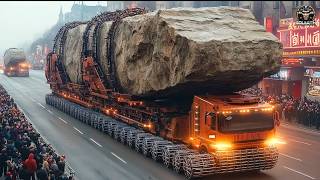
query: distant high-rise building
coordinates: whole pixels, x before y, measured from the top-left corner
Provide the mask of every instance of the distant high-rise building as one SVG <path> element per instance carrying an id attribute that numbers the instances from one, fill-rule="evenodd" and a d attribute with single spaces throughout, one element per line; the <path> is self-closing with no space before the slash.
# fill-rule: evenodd
<path id="1" fill-rule="evenodd" d="M 64 17 L 62 9 L 62 7 L 61 5 L 60 9 L 58 21 L 58 24 L 64 24 Z"/>
<path id="2" fill-rule="evenodd" d="M 97 14 L 108 10 L 107 6 L 95 5 L 97 6 L 89 6 L 82 3 L 84 2 L 78 4 L 74 3 L 71 9 L 71 10 L 72 11 L 65 14 L 65 23 L 75 21 L 87 21 L 91 19 L 93 17 L 97 15 Z"/>
<path id="3" fill-rule="evenodd" d="M 107 10 L 110 11 L 114 11 L 124 9 L 124 2 L 122 1 L 107 1 Z"/>

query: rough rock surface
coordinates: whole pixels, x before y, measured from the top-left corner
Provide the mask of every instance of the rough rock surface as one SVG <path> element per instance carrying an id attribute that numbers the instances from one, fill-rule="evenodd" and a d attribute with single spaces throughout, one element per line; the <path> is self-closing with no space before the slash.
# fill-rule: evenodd
<path id="1" fill-rule="evenodd" d="M 84 32 L 87 25 L 83 24 L 71 29 L 68 31 L 66 41 L 64 45 L 65 46 L 63 62 L 64 65 L 67 73 L 68 74 L 71 81 L 72 82 L 76 83 L 80 83 L 82 82 L 81 71 L 81 54 L 82 50 L 83 38 L 82 37 Z"/>
<path id="2" fill-rule="evenodd" d="M 107 38 L 112 22 L 104 22 L 97 34 L 99 63 L 104 73 L 108 75 L 107 58 L 108 53 L 114 53 L 117 79 L 120 86 L 121 92 L 131 94 L 139 97 L 150 98 L 184 96 L 205 93 L 228 93 L 238 91 L 252 86 L 266 76 L 273 74 L 279 70 L 282 53 L 282 45 L 274 35 L 265 31 L 263 26 L 259 25 L 250 11 L 246 9 L 229 7 L 214 7 L 210 8 L 179 8 L 157 11 L 131 17 L 124 18 L 120 23 L 115 31 L 114 44 L 115 48 L 114 52 L 107 52 Z M 69 30 L 65 45 L 64 64 L 71 81 L 77 83 L 82 82 L 80 61 L 83 42 L 82 38 L 86 25 L 81 25 Z M 89 45 L 93 44 L 89 40 Z"/>
<path id="3" fill-rule="evenodd" d="M 246 9 L 226 7 L 212 8 L 178 8 L 158 11 L 123 19 L 118 28 L 115 38 L 115 60 L 119 82 L 124 92 L 141 97 L 166 97 L 178 95 L 191 95 L 197 93 L 229 93 L 250 87 L 264 77 L 274 73 L 279 70 L 282 53 L 282 45 L 274 35 L 265 31 L 263 26 L 259 25 L 250 11 Z"/>
<path id="4" fill-rule="evenodd" d="M 4 54 L 4 64 L 7 65 L 11 63 L 15 63 L 19 62 L 24 61 L 26 60 L 26 56 L 23 49 L 14 48 L 10 48 L 9 50 L 8 48 Z"/>

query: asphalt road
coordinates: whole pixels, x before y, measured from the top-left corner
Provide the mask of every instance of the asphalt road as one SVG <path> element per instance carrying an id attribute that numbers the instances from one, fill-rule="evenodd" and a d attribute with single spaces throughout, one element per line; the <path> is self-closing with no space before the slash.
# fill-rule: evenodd
<path id="1" fill-rule="evenodd" d="M 151 180 L 159 179 L 164 180 L 168 180 L 185 179 L 182 175 L 177 174 L 172 170 L 167 168 L 160 163 L 155 162 L 151 159 L 147 158 L 124 145 L 114 140 L 107 135 L 61 112 L 45 103 L 45 95 L 51 91 L 46 83 L 43 71 L 30 71 L 30 77 L 7 77 L 0 73 L 0 82 L 23 110 L 30 119 L 41 135 L 51 143 L 60 154 L 65 154 L 69 163 L 76 173 L 77 179 L 86 180 L 90 179 L 99 180 L 124 180 L 128 179 Z M 272 170 L 264 171 L 257 174 L 245 173 L 240 173 L 224 175 L 219 175 L 203 178 L 204 179 L 230 180 L 234 179 L 241 180 L 254 180 L 258 179 L 267 180 L 301 180 L 320 179 L 320 132 L 303 129 L 290 125 L 282 124 L 278 131 L 278 136 L 288 144 L 280 145 L 280 155 L 278 163 Z"/>

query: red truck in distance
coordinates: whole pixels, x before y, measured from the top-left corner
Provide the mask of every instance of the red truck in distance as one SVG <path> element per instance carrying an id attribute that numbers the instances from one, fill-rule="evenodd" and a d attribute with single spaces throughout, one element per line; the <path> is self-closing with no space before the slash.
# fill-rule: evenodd
<path id="1" fill-rule="evenodd" d="M 16 76 L 29 77 L 29 74 L 30 64 L 27 62 L 25 53 L 22 49 L 14 48 L 10 48 L 6 50 L 4 54 L 4 74 L 7 76 Z"/>

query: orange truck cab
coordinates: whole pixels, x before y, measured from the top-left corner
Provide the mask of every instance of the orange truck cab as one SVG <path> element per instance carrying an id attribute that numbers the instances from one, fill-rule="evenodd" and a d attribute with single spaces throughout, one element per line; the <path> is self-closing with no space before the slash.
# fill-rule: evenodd
<path id="1" fill-rule="evenodd" d="M 234 95 L 211 96 L 195 96 L 192 106 L 190 117 L 191 119 L 190 123 L 191 136 L 189 140 L 190 144 L 195 148 L 198 148 L 200 152 L 213 152 L 227 150 L 232 150 L 252 148 L 262 148 L 273 145 L 275 140 L 275 128 L 279 123 L 279 114 L 275 111 L 274 106 L 267 103 L 259 103 L 259 98 L 241 95 L 239 94 L 232 94 Z"/>
<path id="2" fill-rule="evenodd" d="M 211 96 L 195 96 L 189 116 L 190 119 L 188 144 L 202 154 L 211 154 L 213 159 L 208 159 L 214 168 L 210 171 L 217 173 L 238 172 L 245 171 L 254 171 L 265 170 L 273 168 L 276 164 L 278 159 L 278 150 L 277 145 L 279 141 L 275 137 L 275 128 L 279 123 L 279 116 L 272 105 L 265 103 L 259 103 L 259 98 L 251 97 L 238 94 L 231 95 Z M 196 161 L 202 155 L 194 155 L 192 161 Z M 189 169 L 187 175 L 195 173 Z M 193 168 L 199 168 L 195 164 Z"/>

